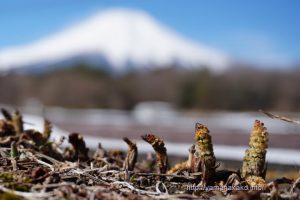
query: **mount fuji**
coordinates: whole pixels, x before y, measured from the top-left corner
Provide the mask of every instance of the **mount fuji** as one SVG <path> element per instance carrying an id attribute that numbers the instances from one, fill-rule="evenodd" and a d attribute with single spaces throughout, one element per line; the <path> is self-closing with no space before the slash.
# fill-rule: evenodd
<path id="1" fill-rule="evenodd" d="M 170 66 L 176 66 L 189 69 L 207 67 L 214 71 L 222 71 L 228 68 L 231 61 L 228 56 L 217 50 L 190 40 L 185 38 L 161 24 L 145 12 L 141 11 L 126 9 L 111 9 L 97 14 L 88 19 L 59 32 L 26 45 L 0 49 L 0 71 L 15 70 L 24 70 L 32 68 L 39 70 L 49 70 L 77 62 L 86 62 L 90 64 L 109 66 L 112 71 L 126 71 L 128 68 L 140 70 L 165 67 Z"/>

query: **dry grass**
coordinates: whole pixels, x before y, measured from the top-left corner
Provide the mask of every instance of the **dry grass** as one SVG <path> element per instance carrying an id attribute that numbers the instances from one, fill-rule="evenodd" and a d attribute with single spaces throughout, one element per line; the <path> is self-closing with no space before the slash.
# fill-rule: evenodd
<path id="1" fill-rule="evenodd" d="M 187 161 L 171 167 L 168 164 L 167 150 L 162 139 L 153 134 L 144 135 L 142 138 L 151 145 L 156 153 L 156 158 L 148 157 L 137 163 L 138 150 L 136 144 L 128 138 L 123 139 L 128 145 L 128 153 L 117 150 L 105 150 L 100 144 L 94 155 L 90 156 L 89 151 L 83 137 L 77 133 L 70 133 L 68 140 L 70 146 L 64 149 L 61 145 L 63 140 L 59 141 L 50 141 L 51 127 L 50 122 L 46 120 L 43 133 L 33 130 L 23 130 L 22 116 L 17 112 L 13 114 L 5 110 L 1 110 L 5 119 L 0 120 L 0 199 L 19 199 L 23 198 L 32 199 L 195 199 L 199 198 L 204 199 L 214 198 L 221 199 L 278 199 L 282 198 L 289 199 L 299 198 L 300 190 L 299 183 L 300 179 L 295 180 L 271 175 L 273 181 L 267 182 L 264 178 L 263 168 L 255 166 L 256 158 L 252 153 L 247 162 L 247 175 L 242 177 L 238 169 L 234 171 L 226 170 L 218 170 L 218 165 L 213 153 L 213 144 L 208 129 L 204 126 L 197 123 L 195 133 L 195 141 L 197 149 L 193 144 L 187 152 Z M 254 128 L 255 133 L 253 137 L 259 135 L 261 130 L 264 135 L 266 130 L 263 126 L 261 129 Z M 256 145 L 250 145 L 251 152 L 256 152 Z M 257 191 L 249 186 L 263 186 Z M 265 163 L 264 156 L 260 158 L 259 163 Z M 242 187 L 246 190 L 236 190 Z M 256 122 L 256 126 L 262 123 Z M 251 171 L 252 167 L 256 171 Z"/>

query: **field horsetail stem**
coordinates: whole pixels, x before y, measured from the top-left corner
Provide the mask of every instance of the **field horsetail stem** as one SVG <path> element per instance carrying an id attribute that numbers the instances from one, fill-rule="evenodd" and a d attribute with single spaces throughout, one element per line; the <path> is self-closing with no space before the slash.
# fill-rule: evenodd
<path id="1" fill-rule="evenodd" d="M 244 178 L 249 185 L 254 185 L 255 183 L 258 185 L 264 186 L 264 180 L 266 172 L 266 166 L 265 161 L 266 153 L 268 145 L 268 133 L 266 128 L 263 123 L 258 120 L 256 120 L 253 127 L 250 138 L 249 147 L 246 151 L 244 156 L 242 169 L 241 174 L 242 178 Z"/>
<path id="2" fill-rule="evenodd" d="M 300 199 L 300 184 L 299 172 L 295 171 L 291 178 L 281 177 L 266 182 L 265 178 L 266 168 L 265 160 L 268 138 L 268 134 L 264 124 L 256 119 L 251 134 L 250 141 L 241 170 L 217 169 L 218 165 L 214 154 L 211 136 L 207 127 L 201 124 L 197 123 L 195 127 L 195 144 L 191 145 L 189 151 L 186 150 L 187 160 L 176 164 L 168 171 L 168 162 L 167 149 L 163 140 L 152 134 L 142 135 L 143 140 L 150 144 L 156 153 L 156 162 L 158 173 L 154 169 L 155 160 L 150 154 L 145 158 L 139 161 L 137 144 L 125 136 L 123 139 L 128 146 L 127 155 L 121 150 L 104 149 L 100 142 L 97 150 L 92 157 L 89 153 L 89 149 L 82 135 L 76 132 L 70 133 L 68 138 L 69 146 L 62 146 L 63 139 L 59 141 L 51 140 L 52 127 L 51 123 L 45 119 L 43 132 L 33 129 L 24 129 L 22 115 L 18 112 L 12 113 L 2 108 L 0 119 L 0 199 L 63 199 L 70 197 L 69 199 L 135 199 L 139 200 L 154 199 L 272 199 Z M 269 171 L 272 177 L 273 171 Z"/>
<path id="3" fill-rule="evenodd" d="M 123 169 L 126 170 L 133 171 L 136 163 L 137 161 L 138 152 L 137 145 L 128 138 L 126 137 L 124 137 L 123 140 L 128 145 L 128 149 L 126 157 L 123 164 Z"/>
<path id="4" fill-rule="evenodd" d="M 44 121 L 44 127 L 43 134 L 44 138 L 48 140 L 50 138 L 52 130 L 52 126 L 50 122 L 50 120 L 49 122 L 46 118 Z"/>
<path id="5" fill-rule="evenodd" d="M 143 136 L 141 136 L 143 140 L 144 140 L 150 144 L 151 144 L 153 148 L 156 153 L 156 160 L 158 167 L 158 173 L 163 174 L 164 174 L 167 172 L 168 168 L 168 163 L 167 150 L 163 141 L 158 137 L 152 134 L 147 134 Z"/>
<path id="6" fill-rule="evenodd" d="M 23 133 L 24 130 L 23 125 L 23 118 L 19 111 L 17 109 L 15 112 L 12 121 L 13 119 L 13 123 L 15 130 L 15 131 L 19 136 L 22 132 Z"/>
<path id="7" fill-rule="evenodd" d="M 214 176 L 216 167 L 216 159 L 214 155 L 212 141 L 210 134 L 209 136 L 209 131 L 207 127 L 199 123 L 196 123 L 195 128 L 195 139 L 197 147 L 197 151 L 195 171 L 198 172 L 202 172 L 202 179 L 200 183 L 201 185 L 205 185 L 209 184 L 209 180 Z"/>

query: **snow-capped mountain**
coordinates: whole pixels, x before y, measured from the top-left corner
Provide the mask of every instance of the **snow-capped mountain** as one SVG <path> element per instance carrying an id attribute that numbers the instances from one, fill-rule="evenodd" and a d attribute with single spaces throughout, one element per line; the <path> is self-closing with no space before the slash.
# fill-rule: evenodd
<path id="1" fill-rule="evenodd" d="M 108 64 L 114 71 L 121 71 L 128 67 L 136 69 L 141 69 L 149 67 L 161 67 L 171 65 L 176 65 L 182 67 L 190 68 L 207 66 L 216 71 L 226 69 L 230 61 L 228 57 L 222 53 L 216 50 L 189 40 L 174 32 L 158 22 L 146 13 L 142 11 L 123 9 L 114 9 L 112 10 L 104 11 L 88 19 L 51 36 L 36 41 L 31 44 L 4 49 L 0 49 L 0 70 L 21 69 L 31 66 L 51 68 L 60 63 L 72 62 L 77 59 L 82 61 Z"/>

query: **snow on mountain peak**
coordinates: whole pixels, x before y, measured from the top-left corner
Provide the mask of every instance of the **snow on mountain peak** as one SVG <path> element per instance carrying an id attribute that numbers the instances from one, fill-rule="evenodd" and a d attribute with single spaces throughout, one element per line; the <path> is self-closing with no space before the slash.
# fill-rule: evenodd
<path id="1" fill-rule="evenodd" d="M 230 61 L 228 57 L 216 50 L 189 40 L 172 31 L 159 23 L 145 12 L 126 9 L 111 9 L 113 10 L 104 11 L 74 26 L 48 37 L 27 45 L 9 48 L 0 50 L 0 70 L 4 70 L 23 67 L 43 63 L 56 63 L 79 56 L 91 54 L 96 54 L 105 58 L 114 70 L 122 70 L 130 63 L 134 68 L 153 67 L 159 67 L 177 64 L 183 67 L 187 67 L 191 68 L 195 67 L 208 66 L 213 70 L 218 71 L 226 69 Z"/>

